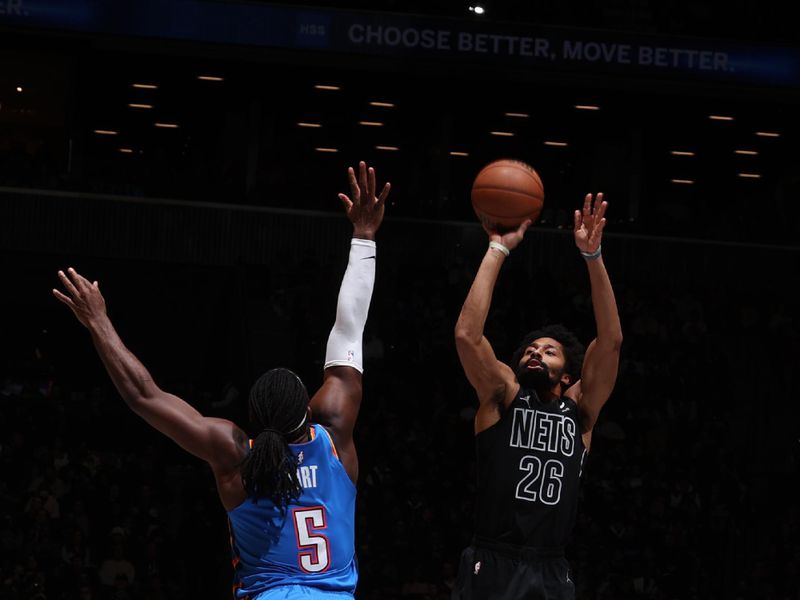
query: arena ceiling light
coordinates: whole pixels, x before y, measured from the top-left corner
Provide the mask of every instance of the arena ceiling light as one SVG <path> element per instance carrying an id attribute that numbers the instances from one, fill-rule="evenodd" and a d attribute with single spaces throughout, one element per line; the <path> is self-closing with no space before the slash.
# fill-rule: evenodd
<path id="1" fill-rule="evenodd" d="M 485 7 L 479 4 L 475 4 L 477 5 L 472 5 L 468 7 L 468 10 L 473 13 L 477 15 L 482 15 L 486 13 Z"/>
<path id="2" fill-rule="evenodd" d="M 451 151 L 449 152 L 450 156 L 462 157 L 466 157 L 469 156 L 469 153 L 461 151 Z"/>
<path id="3" fill-rule="evenodd" d="M 708 119 L 712 120 L 719 121 L 733 121 L 735 117 L 720 115 L 709 115 Z"/>
<path id="4" fill-rule="evenodd" d="M 375 148 L 379 150 L 388 151 L 399 151 L 399 147 L 394 146 L 380 145 L 376 145 Z"/>
<path id="5" fill-rule="evenodd" d="M 23 88 L 21 86 L 17 86 L 16 89 L 17 92 L 19 93 L 23 92 Z"/>
<path id="6" fill-rule="evenodd" d="M 578 110 L 596 111 L 600 110 L 600 107 L 596 105 L 575 105 L 574 108 Z"/>
<path id="7" fill-rule="evenodd" d="M 176 129 L 179 128 L 179 125 L 174 123 L 169 123 L 157 122 L 153 125 L 158 128 Z"/>
<path id="8" fill-rule="evenodd" d="M 736 151 L 735 149 L 735 154 L 740 155 L 754 156 L 759 154 L 758 151 L 751 150 L 737 149 Z"/>
<path id="9" fill-rule="evenodd" d="M 544 145 L 554 147 L 567 147 L 568 143 L 567 142 L 557 141 L 544 141 Z"/>
<path id="10" fill-rule="evenodd" d="M 198 80 L 216 82 L 220 82 L 224 81 L 224 78 L 217 76 L 205 75 L 201 75 L 197 77 Z"/>
<path id="11" fill-rule="evenodd" d="M 370 101 L 369 104 L 370 106 L 386 108 L 394 108 L 395 104 L 393 103 L 377 101 Z"/>
<path id="12" fill-rule="evenodd" d="M 153 90 L 158 89 L 158 86 L 154 84 L 140 83 L 134 83 L 133 82 L 132 87 L 138 89 L 142 89 Z"/>
<path id="13" fill-rule="evenodd" d="M 316 147 L 315 150 L 316 152 L 325 153 L 338 153 L 338 149 L 334 148 L 326 147 Z"/>
<path id="14" fill-rule="evenodd" d="M 499 131 L 490 131 L 490 134 L 494 136 L 507 137 L 512 137 L 515 135 L 513 132 Z"/>
<path id="15" fill-rule="evenodd" d="M 305 128 L 320 128 L 323 126 L 319 123 L 307 122 L 299 122 L 298 121 L 297 126 Z"/>
<path id="16" fill-rule="evenodd" d="M 119 152 L 122 153 L 127 154 L 131 154 L 133 153 L 133 149 L 129 148 L 119 148 Z"/>
<path id="17" fill-rule="evenodd" d="M 692 151 L 675 150 L 671 150 L 670 154 L 676 156 L 696 156 L 696 153 Z"/>
<path id="18" fill-rule="evenodd" d="M 370 121 L 359 121 L 359 125 L 365 126 L 376 127 L 380 127 L 384 126 L 384 123 L 380 122 Z"/>
<path id="19" fill-rule="evenodd" d="M 759 179 L 763 176 L 761 175 L 762 174 L 741 172 L 736 175 L 741 178 L 755 179 Z"/>
<path id="20" fill-rule="evenodd" d="M 319 90 L 334 91 L 338 91 L 341 89 L 340 86 L 323 84 L 315 84 L 314 88 Z"/>
<path id="21" fill-rule="evenodd" d="M 778 138 L 781 134 L 777 132 L 757 131 L 755 136 L 773 138 Z"/>
<path id="22" fill-rule="evenodd" d="M 114 130 L 107 130 L 97 129 L 93 131 L 95 134 L 102 135 L 106 135 L 113 136 L 118 135 L 119 132 Z"/>
<path id="23" fill-rule="evenodd" d="M 691 185 L 695 183 L 694 180 L 688 179 L 681 179 L 673 178 L 675 179 L 671 179 L 671 182 L 676 184 Z"/>
<path id="24" fill-rule="evenodd" d="M 529 114 L 525 113 L 510 112 L 506 112 L 505 111 L 504 116 L 514 118 L 529 118 Z"/>
<path id="25" fill-rule="evenodd" d="M 132 108 L 143 109 L 152 109 L 153 105 L 149 104 L 135 103 L 129 103 L 128 106 Z"/>

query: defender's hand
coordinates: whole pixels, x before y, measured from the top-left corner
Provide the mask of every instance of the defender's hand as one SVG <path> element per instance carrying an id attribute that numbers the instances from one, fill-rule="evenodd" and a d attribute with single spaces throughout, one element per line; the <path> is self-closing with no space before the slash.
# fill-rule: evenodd
<path id="1" fill-rule="evenodd" d="M 363 160 L 359 164 L 359 174 L 357 179 L 353 167 L 348 168 L 348 175 L 351 191 L 351 198 L 340 192 L 339 197 L 345 208 L 346 215 L 353 225 L 354 229 L 354 237 L 369 239 L 374 239 L 375 235 L 383 220 L 385 202 L 392 185 L 388 182 L 384 185 L 380 195 L 376 197 L 376 178 L 375 171 L 372 167 L 368 168 Z"/>
<path id="2" fill-rule="evenodd" d="M 97 281 L 91 283 L 70 267 L 66 273 L 58 270 L 58 275 L 67 293 L 67 295 L 56 289 L 51 290 L 55 297 L 69 307 L 81 323 L 88 328 L 91 323 L 106 317 L 106 306 Z"/>

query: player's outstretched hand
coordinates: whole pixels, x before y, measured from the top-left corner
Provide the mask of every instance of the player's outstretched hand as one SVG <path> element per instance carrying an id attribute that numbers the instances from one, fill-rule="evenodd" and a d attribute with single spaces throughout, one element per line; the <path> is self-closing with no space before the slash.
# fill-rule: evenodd
<path id="1" fill-rule="evenodd" d="M 482 222 L 483 227 L 489 236 L 490 241 L 498 242 L 510 250 L 513 250 L 522 240 L 526 231 L 532 223 L 532 220 L 527 219 L 516 229 L 511 231 L 503 232 L 502 233 L 491 227 L 486 222 Z"/>
<path id="2" fill-rule="evenodd" d="M 69 307 L 81 323 L 88 328 L 90 324 L 106 316 L 106 306 L 97 281 L 91 283 L 72 268 L 68 268 L 66 273 L 58 270 L 58 276 L 65 289 L 66 294 L 56 289 L 52 290 L 54 296 Z"/>
<path id="3" fill-rule="evenodd" d="M 354 228 L 354 237 L 373 239 L 383 220 L 385 202 L 392 185 L 386 181 L 379 196 L 376 197 L 376 177 L 375 170 L 371 167 L 367 168 L 366 162 L 360 161 L 358 177 L 352 167 L 348 168 L 348 175 L 351 192 L 351 197 L 340 192 L 339 197 L 345 207 L 345 211 Z"/>
<path id="4" fill-rule="evenodd" d="M 587 253 L 595 253 L 600 246 L 603 232 L 606 222 L 605 215 L 608 205 L 603 199 L 603 194 L 599 192 L 593 202 L 593 196 L 590 192 L 584 199 L 583 211 L 577 209 L 574 213 L 574 236 L 576 245 L 580 251 Z"/>

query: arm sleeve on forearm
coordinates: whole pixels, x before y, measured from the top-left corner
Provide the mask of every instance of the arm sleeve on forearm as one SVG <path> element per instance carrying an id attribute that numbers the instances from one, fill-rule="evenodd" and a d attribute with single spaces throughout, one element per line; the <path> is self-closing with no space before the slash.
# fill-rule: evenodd
<path id="1" fill-rule="evenodd" d="M 349 366 L 363 373 L 362 339 L 375 279 L 376 247 L 375 241 L 352 238 L 348 264 L 343 278 L 338 297 L 336 320 L 328 340 L 324 367 Z"/>

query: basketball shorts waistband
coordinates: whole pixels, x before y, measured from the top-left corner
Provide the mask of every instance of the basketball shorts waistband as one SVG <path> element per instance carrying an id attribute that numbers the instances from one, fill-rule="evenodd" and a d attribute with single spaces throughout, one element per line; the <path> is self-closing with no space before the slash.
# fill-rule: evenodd
<path id="1" fill-rule="evenodd" d="M 564 558 L 564 547 L 540 547 L 520 546 L 496 541 L 476 536 L 472 540 L 472 545 L 478 548 L 489 550 L 510 558 L 518 559 L 527 561 L 531 560 L 552 559 Z"/>

